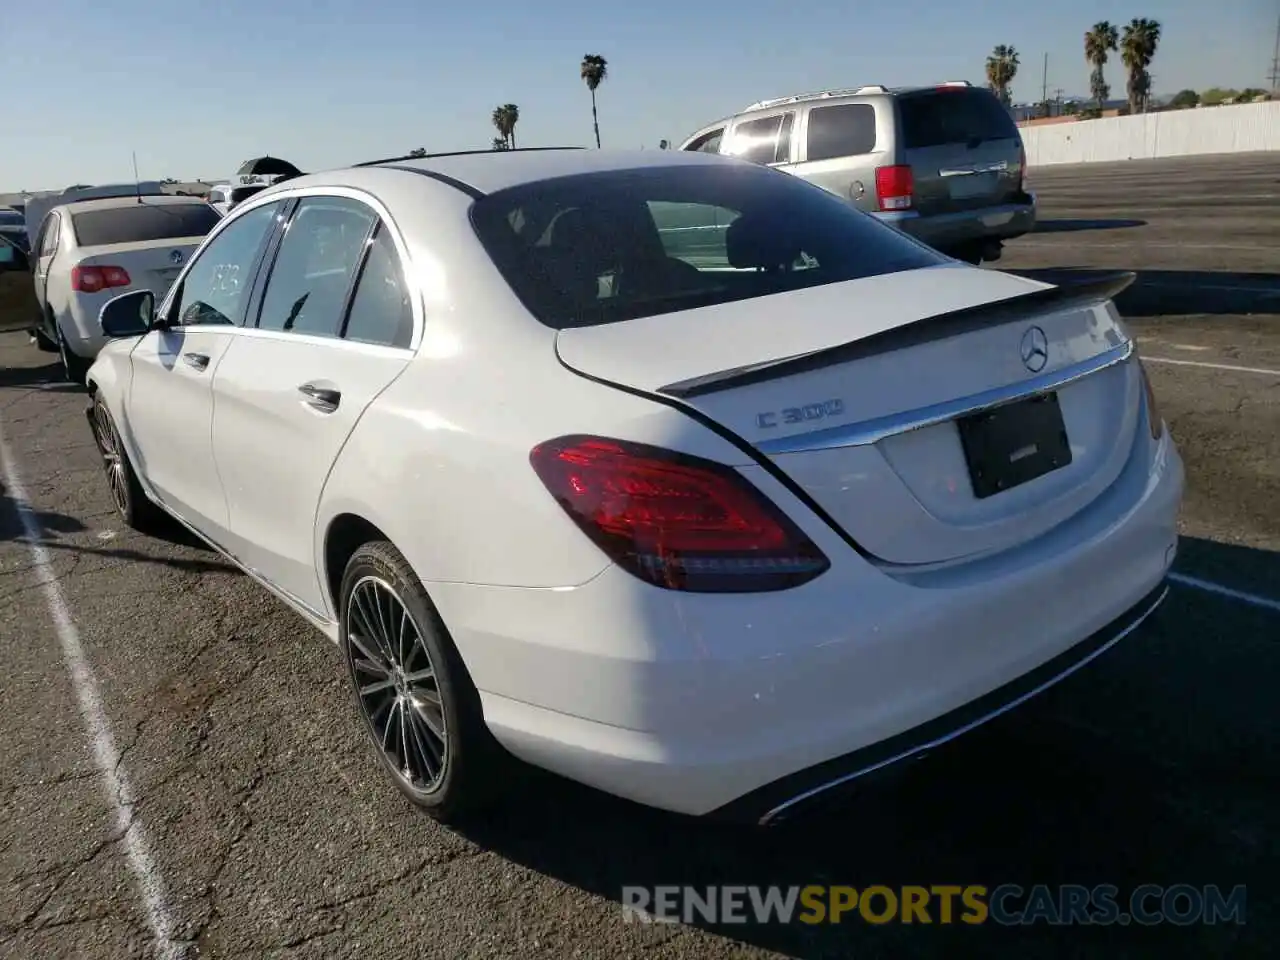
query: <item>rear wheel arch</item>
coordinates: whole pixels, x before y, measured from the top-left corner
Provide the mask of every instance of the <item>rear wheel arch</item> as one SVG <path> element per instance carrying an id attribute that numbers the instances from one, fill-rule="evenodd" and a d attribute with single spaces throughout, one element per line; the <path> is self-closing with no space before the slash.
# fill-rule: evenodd
<path id="1" fill-rule="evenodd" d="M 376 541 L 385 541 L 394 545 L 394 541 L 376 525 L 360 515 L 348 512 L 339 514 L 331 520 L 325 534 L 323 552 L 323 584 L 336 620 L 341 614 L 341 586 L 348 562 L 361 545 Z"/>

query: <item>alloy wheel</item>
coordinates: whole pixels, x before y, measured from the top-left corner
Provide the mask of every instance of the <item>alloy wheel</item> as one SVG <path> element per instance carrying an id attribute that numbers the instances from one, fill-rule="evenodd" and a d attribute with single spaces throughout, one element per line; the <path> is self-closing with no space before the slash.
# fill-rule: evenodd
<path id="1" fill-rule="evenodd" d="M 114 504 L 123 516 L 128 514 L 129 498 L 128 477 L 126 471 L 126 465 L 118 435 L 105 405 L 99 400 L 94 406 L 94 420 L 98 444 L 103 460 L 112 499 Z"/>
<path id="2" fill-rule="evenodd" d="M 409 787 L 425 794 L 437 788 L 443 779 L 448 755 L 445 712 L 435 668 L 419 627 L 392 585 L 377 576 L 366 576 L 353 585 L 348 599 L 347 629 L 350 663 L 361 709 L 383 756 Z"/>

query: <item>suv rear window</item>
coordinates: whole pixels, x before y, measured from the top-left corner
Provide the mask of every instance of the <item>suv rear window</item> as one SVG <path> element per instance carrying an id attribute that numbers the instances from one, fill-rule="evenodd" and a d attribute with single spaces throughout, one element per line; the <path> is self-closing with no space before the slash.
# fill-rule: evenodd
<path id="1" fill-rule="evenodd" d="M 1011 115 L 991 93 L 977 88 L 953 88 L 939 91 L 905 95 L 898 100 L 903 130 L 904 146 L 908 149 L 981 141 L 1018 138 L 1019 134 Z"/>
<path id="2" fill-rule="evenodd" d="M 205 203 L 175 204 L 143 204 L 72 213 L 72 224 L 79 246 L 88 246 L 125 243 L 137 243 L 160 240 L 202 236 L 208 233 L 220 220 L 217 212 Z"/>
<path id="3" fill-rule="evenodd" d="M 936 265 L 946 259 L 891 227 L 861 213 L 839 197 L 787 173 L 751 166 L 673 166 L 583 174 L 520 185 L 486 196 L 472 205 L 472 221 L 481 242 L 510 286 L 538 321 L 557 329 L 595 325 L 761 297 L 793 290 Z"/>

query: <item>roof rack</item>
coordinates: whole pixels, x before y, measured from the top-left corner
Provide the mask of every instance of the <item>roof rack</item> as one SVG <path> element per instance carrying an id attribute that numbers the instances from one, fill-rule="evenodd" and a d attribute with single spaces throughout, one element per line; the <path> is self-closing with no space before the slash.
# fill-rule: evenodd
<path id="1" fill-rule="evenodd" d="M 552 146 L 545 147 L 508 148 L 498 149 L 493 148 L 485 149 L 446 152 L 430 154 L 411 154 L 351 164 L 355 167 L 365 167 L 410 160 L 429 159 L 459 156 L 479 155 L 493 153 L 554 151 L 561 150 L 581 150 L 586 148 L 579 146 Z"/>
<path id="2" fill-rule="evenodd" d="M 889 89 L 883 85 L 875 84 L 862 86 L 854 88 L 835 89 L 794 95 L 759 101 L 748 106 L 741 112 L 748 112 L 772 107 L 784 104 L 812 100 L 848 96 L 887 93 Z"/>

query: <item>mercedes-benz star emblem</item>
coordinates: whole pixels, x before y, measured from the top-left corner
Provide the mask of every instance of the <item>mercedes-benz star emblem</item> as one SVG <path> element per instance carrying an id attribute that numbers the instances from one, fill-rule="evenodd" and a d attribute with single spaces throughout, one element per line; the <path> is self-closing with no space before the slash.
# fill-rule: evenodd
<path id="1" fill-rule="evenodd" d="M 1048 343 L 1046 333 L 1039 326 L 1032 326 L 1023 334 L 1020 350 L 1022 362 L 1030 372 L 1036 373 L 1043 369 L 1047 363 L 1048 357 Z"/>
<path id="2" fill-rule="evenodd" d="M 175 264 L 180 264 L 184 258 L 181 250 L 173 250 L 170 255 L 171 262 Z"/>

